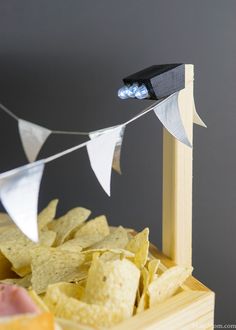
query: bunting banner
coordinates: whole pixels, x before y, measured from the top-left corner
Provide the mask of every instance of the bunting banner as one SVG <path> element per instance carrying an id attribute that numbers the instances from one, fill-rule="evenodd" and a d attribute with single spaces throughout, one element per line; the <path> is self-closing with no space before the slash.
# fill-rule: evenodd
<path id="1" fill-rule="evenodd" d="M 122 126 L 120 132 L 115 148 L 114 153 L 112 166 L 113 170 L 117 172 L 117 173 L 121 175 L 122 174 L 121 165 L 121 151 L 123 140 L 124 135 L 125 131 L 125 126 Z"/>
<path id="2" fill-rule="evenodd" d="M 115 149 L 117 144 L 120 140 L 121 132 L 124 126 L 120 125 L 120 126 L 106 129 L 102 131 L 91 133 L 90 136 L 91 140 L 87 146 L 87 150 L 91 166 L 99 182 L 106 193 L 110 196 L 110 189 L 111 173 L 114 155 Z"/>
<path id="3" fill-rule="evenodd" d="M 121 150 L 124 134 L 125 129 L 125 125 L 120 125 L 119 135 L 116 142 L 113 158 L 112 165 L 113 170 L 115 171 L 119 174 L 121 174 L 121 163 L 120 165 Z M 101 135 L 115 127 L 112 127 L 110 128 L 103 129 L 89 133 L 89 135 L 90 139 L 91 139 L 100 135 Z"/>
<path id="4" fill-rule="evenodd" d="M 117 172 L 121 174 L 121 168 L 120 161 L 123 138 L 126 127 L 133 122 L 152 111 L 154 111 L 157 117 L 168 131 L 177 139 L 189 147 L 192 147 L 182 122 L 178 103 L 179 91 L 169 96 L 154 103 L 129 120 L 119 125 L 106 128 L 90 132 L 80 132 L 54 131 L 28 121 L 19 118 L 7 108 L 0 103 L 0 107 L 6 113 L 18 122 L 18 127 L 20 136 L 25 153 L 30 164 L 0 174 L 0 198 L 4 207 L 14 222 L 25 235 L 30 239 L 36 242 L 38 241 L 37 214 L 37 209 L 39 190 L 45 164 L 77 150 L 81 148 L 86 147 L 90 164 L 93 171 L 98 181 L 108 196 L 111 196 L 111 178 L 112 168 Z M 88 136 L 89 140 L 73 147 L 41 160 L 35 161 L 40 150 L 50 134 L 71 134 Z M 206 126 L 197 113 L 193 101 L 193 122 L 199 125 L 206 127 Z"/>
<path id="5" fill-rule="evenodd" d="M 178 140 L 191 148 L 191 144 L 188 138 L 184 127 L 182 121 L 180 113 L 179 108 L 178 100 L 179 92 L 176 92 L 159 104 L 154 108 L 154 111 L 156 115 L 162 123 L 165 128 Z"/>
<path id="6" fill-rule="evenodd" d="M 50 134 L 79 135 L 90 136 L 94 134 L 95 132 L 79 132 L 67 131 L 51 130 L 40 125 L 22 119 L 17 116 L 10 110 L 0 103 L 0 108 L 7 114 L 11 117 L 18 122 L 19 133 L 23 148 L 27 158 L 29 162 L 35 161 L 42 147 L 46 141 Z M 172 99 L 168 102 L 166 106 L 162 103 L 162 110 L 155 112 L 157 116 L 167 130 L 177 139 L 188 146 L 190 146 L 188 139 L 185 135 L 186 135 L 185 130 L 181 121 L 180 113 L 178 109 L 178 105 L 176 100 L 179 96 L 175 96 L 173 100 Z M 117 173 L 121 174 L 120 161 L 120 156 L 123 137 L 126 123 L 124 123 L 123 130 L 121 133 L 120 139 L 116 146 L 113 161 L 113 168 Z M 193 100 L 193 123 L 194 123 L 203 127 L 207 127 L 203 121 L 200 117 L 196 110 L 194 99 Z M 170 102 L 175 103 L 176 107 L 171 106 L 169 107 Z M 160 100 L 159 102 L 155 103 L 151 108 L 159 104 Z M 101 133 L 104 129 L 96 131 Z M 171 97 L 177 93 L 175 93 L 170 96 Z M 146 113 L 146 109 L 142 112 Z M 130 122 L 134 120 L 131 118 Z M 137 117 L 139 119 L 140 114 Z M 166 98 L 168 101 L 169 97 Z M 136 119 L 135 115 L 134 119 Z"/>
<path id="7" fill-rule="evenodd" d="M 4 207 L 11 218 L 21 231 L 30 239 L 36 243 L 38 240 L 38 228 L 37 221 L 38 199 L 40 184 L 44 168 L 44 161 L 38 161 L 38 162 L 26 165 L 21 167 L 4 173 L 0 175 L 0 198 Z"/>
<path id="8" fill-rule="evenodd" d="M 193 123 L 203 127 L 206 128 L 207 128 L 207 126 L 201 118 L 197 112 L 195 105 L 195 101 L 193 98 Z"/>
<path id="9" fill-rule="evenodd" d="M 50 130 L 38 125 L 25 120 L 19 119 L 18 122 L 18 128 L 24 151 L 29 162 L 32 162 L 36 160 L 37 156 L 43 145 L 49 136 L 52 132 Z"/>

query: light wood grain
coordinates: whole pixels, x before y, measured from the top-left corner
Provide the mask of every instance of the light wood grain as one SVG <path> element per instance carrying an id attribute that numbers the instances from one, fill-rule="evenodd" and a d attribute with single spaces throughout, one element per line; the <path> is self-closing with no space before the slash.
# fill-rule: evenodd
<path id="1" fill-rule="evenodd" d="M 182 144 L 173 137 L 164 129 L 163 142 L 163 225 L 162 223 L 163 232 L 162 236 L 163 242 L 163 253 L 174 260 L 176 264 L 188 265 L 192 265 L 192 149 Z M 186 88 L 179 93 L 179 107 L 181 112 L 182 120 L 190 141 L 192 144 L 193 114 L 193 65 L 185 65 L 185 72 Z"/>
<path id="2" fill-rule="evenodd" d="M 210 292 L 194 291 L 188 291 L 180 293 L 161 304 L 147 310 L 131 318 L 119 325 L 112 327 L 112 330 L 138 329 L 141 330 L 174 330 L 191 329 L 191 326 L 196 326 L 195 329 L 208 329 L 213 323 L 214 294 Z"/>
<path id="3" fill-rule="evenodd" d="M 73 321 L 68 320 L 60 318 L 56 318 L 56 321 L 60 326 L 63 330 L 94 330 L 94 328 L 89 327 L 89 326 L 77 323 Z"/>

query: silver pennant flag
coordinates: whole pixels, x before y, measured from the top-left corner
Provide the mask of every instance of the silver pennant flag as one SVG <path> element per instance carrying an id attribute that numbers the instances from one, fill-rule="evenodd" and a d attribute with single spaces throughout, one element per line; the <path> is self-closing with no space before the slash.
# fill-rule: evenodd
<path id="1" fill-rule="evenodd" d="M 99 182 L 109 197 L 110 193 L 111 173 L 113 160 L 115 148 L 117 143 L 120 139 L 121 131 L 123 129 L 123 125 L 122 125 L 102 130 L 104 132 L 98 131 L 89 134 L 91 139 L 87 145 L 87 149 L 90 162 L 92 168 Z"/>
<path id="2" fill-rule="evenodd" d="M 173 94 L 160 103 L 155 106 L 154 111 L 157 116 L 164 126 L 169 132 L 171 134 L 178 140 L 191 148 L 191 144 L 186 133 L 181 117 L 179 109 L 178 100 L 178 98 L 179 92 Z"/>
<path id="3" fill-rule="evenodd" d="M 124 135 L 125 129 L 125 125 L 123 125 L 120 130 L 120 134 L 116 144 L 113 158 L 112 167 L 118 174 L 121 174 L 121 166 L 120 162 L 121 154 L 121 149 Z M 118 126 L 114 126 L 114 127 L 107 128 L 95 131 L 90 133 L 89 135 L 90 139 L 91 139 L 96 136 L 102 135 L 103 134 L 109 130 L 111 130 Z"/>
<path id="4" fill-rule="evenodd" d="M 26 165 L 1 174 L 0 177 L 0 198 L 4 207 L 11 218 L 22 232 L 30 239 L 36 243 L 38 240 L 38 228 L 37 219 L 38 197 L 41 180 L 44 168 L 44 163 L 40 161 L 33 164 Z"/>
<path id="5" fill-rule="evenodd" d="M 31 162 L 35 161 L 37 157 L 40 150 L 48 137 L 52 132 L 48 129 L 33 123 L 20 119 L 18 121 L 18 127 L 23 147 L 28 160 Z"/>
<path id="6" fill-rule="evenodd" d="M 207 128 L 206 124 L 204 122 L 200 117 L 196 110 L 194 98 L 193 101 L 193 122 L 198 125 L 203 127 Z"/>
<path id="7" fill-rule="evenodd" d="M 112 166 L 113 170 L 114 170 L 119 174 L 121 174 L 122 173 L 121 169 L 121 165 L 120 161 L 121 157 L 121 150 L 124 134 L 125 130 L 125 126 L 123 126 L 120 131 L 119 139 L 118 139 L 116 144 L 114 153 Z"/>

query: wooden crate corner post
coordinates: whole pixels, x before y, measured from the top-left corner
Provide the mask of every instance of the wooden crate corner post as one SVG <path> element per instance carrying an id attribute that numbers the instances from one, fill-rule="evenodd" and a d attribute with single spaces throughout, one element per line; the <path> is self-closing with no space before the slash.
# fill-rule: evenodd
<path id="1" fill-rule="evenodd" d="M 163 253 L 169 257 L 177 264 L 188 265 L 192 265 L 192 149 L 178 141 L 164 129 L 163 138 L 163 220 L 162 227 Z M 193 65 L 185 65 L 185 89 L 181 90 L 179 94 L 179 107 L 183 123 L 190 142 L 192 143 L 193 129 L 193 78 L 194 80 Z"/>

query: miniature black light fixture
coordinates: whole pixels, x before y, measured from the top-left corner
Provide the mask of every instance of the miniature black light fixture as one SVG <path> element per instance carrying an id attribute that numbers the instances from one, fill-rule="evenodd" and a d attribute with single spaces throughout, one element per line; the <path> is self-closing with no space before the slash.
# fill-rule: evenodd
<path id="1" fill-rule="evenodd" d="M 123 79 L 124 84 L 125 85 L 118 90 L 118 97 L 122 99 L 134 98 L 139 99 L 145 99 L 158 100 L 162 98 L 166 97 L 184 88 L 185 86 L 185 69 L 184 64 L 179 63 L 177 64 L 172 64 L 154 65 L 147 68 L 131 75 Z"/>

